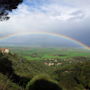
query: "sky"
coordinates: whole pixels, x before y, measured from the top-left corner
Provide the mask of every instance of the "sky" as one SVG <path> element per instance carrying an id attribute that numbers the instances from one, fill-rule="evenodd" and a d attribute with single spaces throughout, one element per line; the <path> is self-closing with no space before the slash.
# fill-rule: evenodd
<path id="1" fill-rule="evenodd" d="M 9 33 L 14 33 L 31 32 L 45 32 L 63 34 L 72 38 L 76 39 L 89 46 L 90 46 L 90 13 L 90 0 L 24 0 L 24 2 L 20 5 L 19 5 L 17 10 L 15 10 L 11 13 L 10 14 L 10 20 L 6 21 L 0 22 L 0 36 L 3 36 L 5 33 L 5 35 Z"/>

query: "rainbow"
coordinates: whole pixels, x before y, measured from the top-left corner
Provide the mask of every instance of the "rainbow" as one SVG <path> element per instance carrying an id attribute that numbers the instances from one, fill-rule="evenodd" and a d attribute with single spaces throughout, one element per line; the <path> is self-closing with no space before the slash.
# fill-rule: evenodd
<path id="1" fill-rule="evenodd" d="M 44 34 L 57 37 L 61 37 L 67 40 L 69 40 L 81 46 L 86 49 L 90 50 L 90 47 L 85 44 L 81 42 L 80 41 L 68 36 L 61 34 L 48 32 L 21 32 L 23 33 L 19 32 L 21 33 L 15 33 L 9 34 L 5 36 L 0 37 L 0 41 L 1 40 L 13 37 L 15 36 L 26 35 L 39 34 Z"/>

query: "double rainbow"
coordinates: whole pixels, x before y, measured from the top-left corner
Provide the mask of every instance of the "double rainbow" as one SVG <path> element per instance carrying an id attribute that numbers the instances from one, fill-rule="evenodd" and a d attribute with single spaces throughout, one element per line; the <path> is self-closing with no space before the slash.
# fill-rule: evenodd
<path id="1" fill-rule="evenodd" d="M 69 40 L 81 46 L 86 49 L 89 49 L 90 51 L 90 47 L 80 41 L 68 36 L 61 34 L 48 32 L 22 32 L 18 33 L 15 33 L 9 34 L 5 36 L 0 37 L 0 41 L 1 40 L 9 38 L 20 35 L 26 35 L 39 34 L 44 35 L 42 34 L 47 35 L 58 37 L 61 37 L 67 40 Z"/>

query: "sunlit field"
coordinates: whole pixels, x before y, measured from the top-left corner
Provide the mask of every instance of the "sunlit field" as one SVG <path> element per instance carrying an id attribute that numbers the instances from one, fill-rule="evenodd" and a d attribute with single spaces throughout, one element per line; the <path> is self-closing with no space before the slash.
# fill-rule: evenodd
<path id="1" fill-rule="evenodd" d="M 90 88 L 90 51 L 85 49 L 67 48 L 39 48 L 21 47 L 9 47 L 10 49 L 10 53 L 8 54 L 3 55 L 1 52 L 0 57 L 0 88 L 4 90 L 27 90 L 26 88 L 32 87 L 30 86 L 35 84 L 31 84 L 33 83 L 37 80 L 44 79 L 48 81 L 49 79 L 52 83 L 56 83 L 57 82 L 59 87 L 63 89 L 61 90 L 89 90 Z M 2 88 L 6 87 L 5 88 L 5 89 Z"/>
<path id="2" fill-rule="evenodd" d="M 20 55 L 20 56 L 24 56 L 22 57 L 28 60 L 41 60 L 56 59 L 69 59 L 75 57 L 79 57 L 79 56 L 83 57 L 87 57 L 88 59 L 90 56 L 90 50 L 85 49 L 71 48 L 37 48 L 23 47 L 15 47 L 11 48 L 11 51 Z"/>

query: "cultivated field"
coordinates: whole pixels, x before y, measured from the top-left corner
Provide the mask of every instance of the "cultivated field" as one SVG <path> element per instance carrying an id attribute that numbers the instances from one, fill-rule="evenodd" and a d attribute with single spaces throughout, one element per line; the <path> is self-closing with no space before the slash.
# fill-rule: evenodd
<path id="1" fill-rule="evenodd" d="M 29 89 L 29 85 L 31 88 L 32 82 L 34 82 L 35 80 L 42 79 L 44 76 L 44 79 L 49 80 L 52 82 L 57 83 L 55 82 L 59 83 L 57 85 L 63 89 L 61 90 L 90 90 L 90 51 L 88 50 L 83 49 L 67 48 L 38 48 L 20 47 L 9 47 L 11 51 L 9 54 L 7 54 L 3 55 L 1 52 L 0 57 L 0 89 L 3 90 L 32 90 L 34 89 Z M 49 75 L 50 77 L 50 78 L 48 77 Z"/>
<path id="2" fill-rule="evenodd" d="M 28 48 L 22 47 L 19 48 L 20 47 L 15 48 L 17 47 L 13 47 L 12 49 L 11 47 L 11 51 L 19 55 L 24 57 L 25 58 L 29 60 L 39 60 L 54 59 L 62 59 L 60 58 L 65 59 L 67 59 L 78 56 L 90 57 L 90 50 L 82 49 L 68 48 L 32 48 L 26 47 Z"/>

